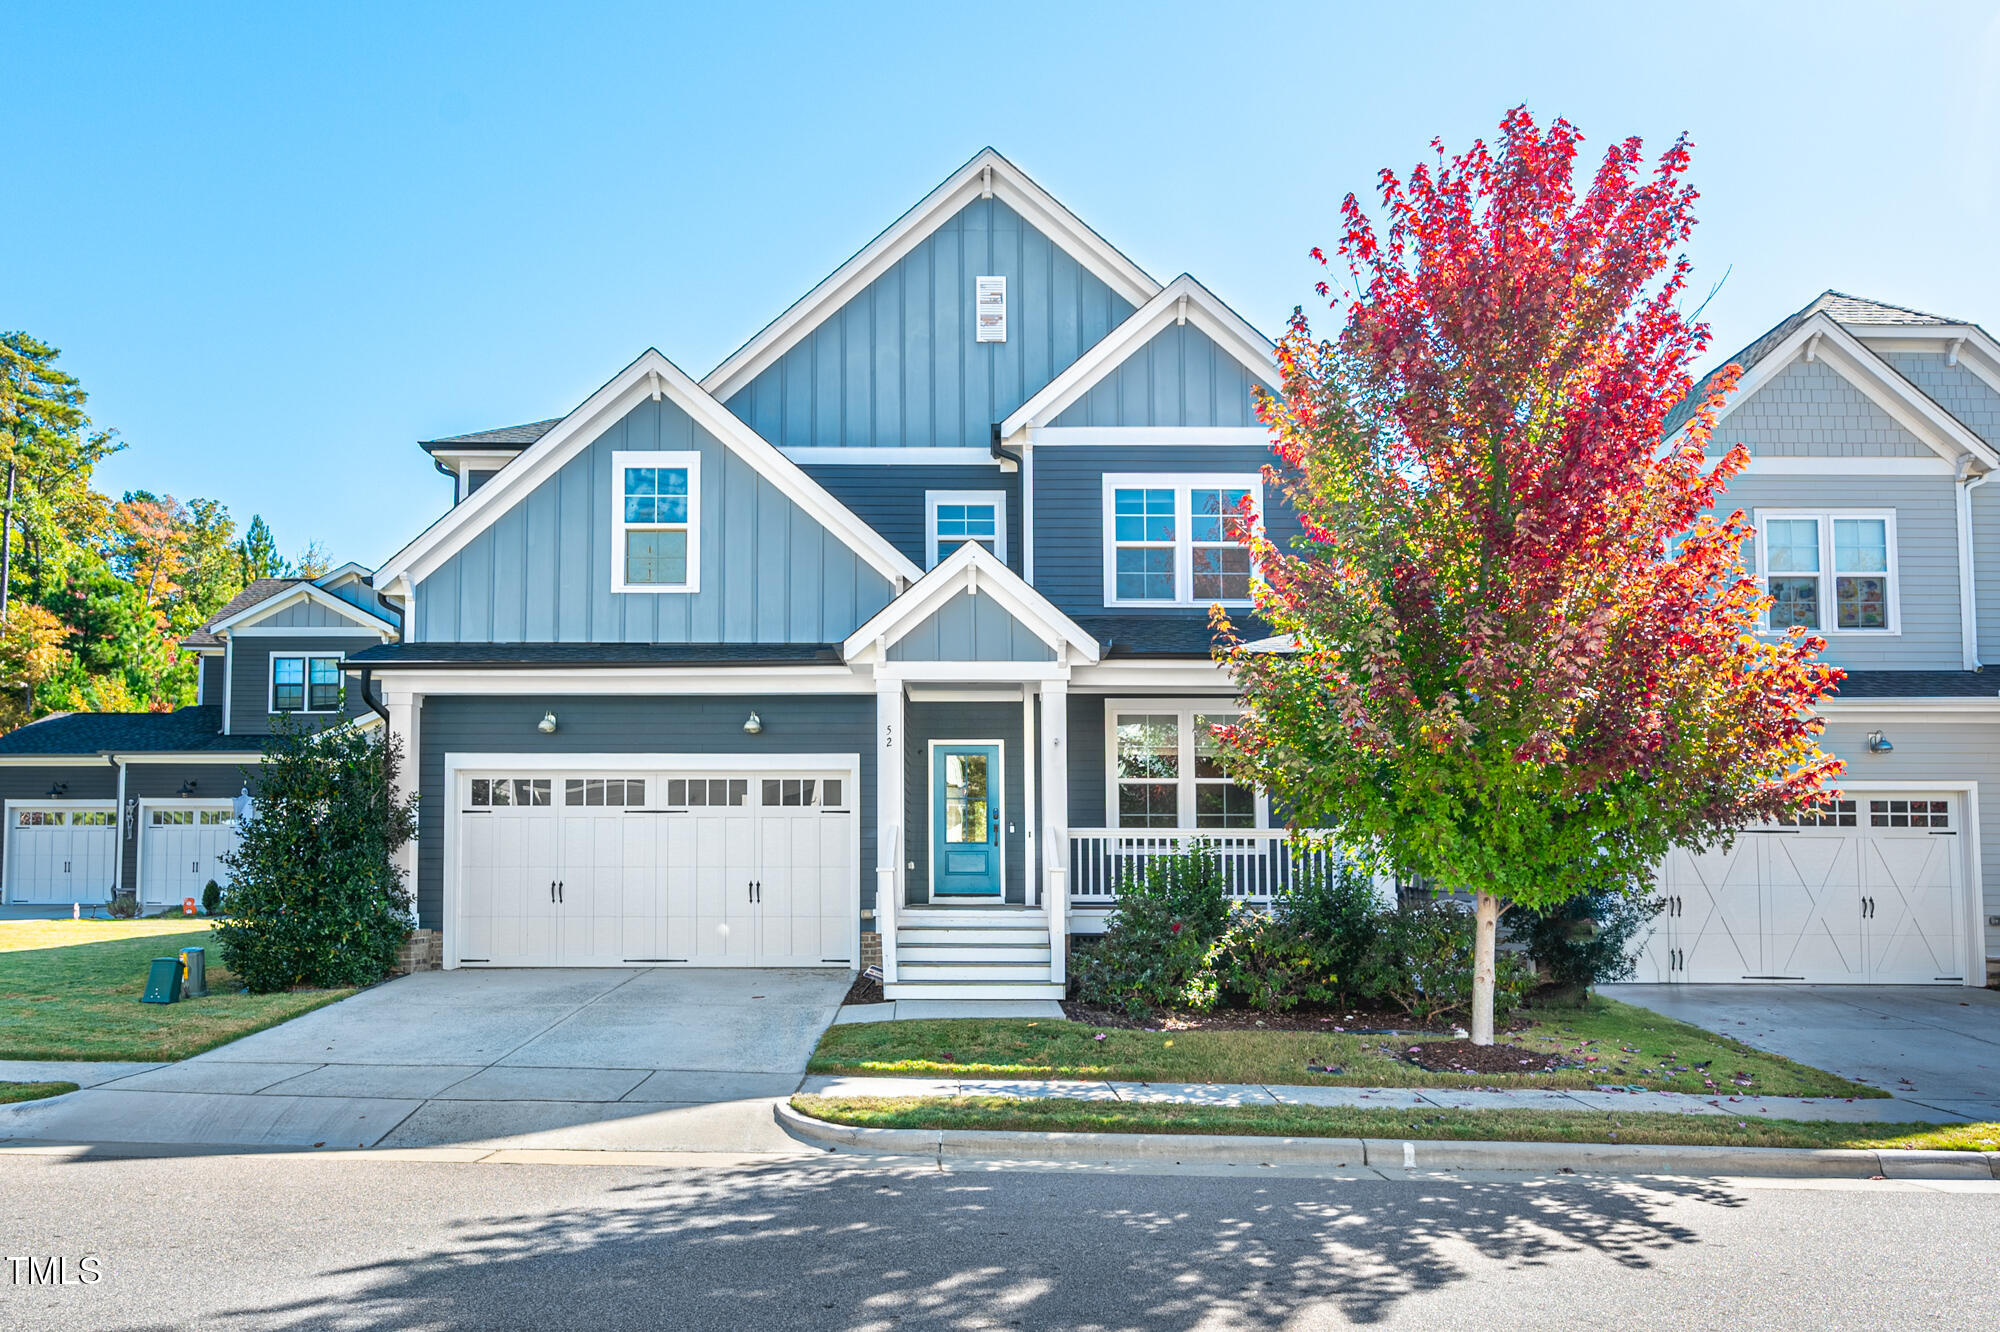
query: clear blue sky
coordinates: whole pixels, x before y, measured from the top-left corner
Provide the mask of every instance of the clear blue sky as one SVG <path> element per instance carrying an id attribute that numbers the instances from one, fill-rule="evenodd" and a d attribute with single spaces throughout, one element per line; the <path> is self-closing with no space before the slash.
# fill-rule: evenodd
<path id="1" fill-rule="evenodd" d="M 240 518 L 264 512 L 289 553 L 317 538 L 338 558 L 378 563 L 444 508 L 449 491 L 413 441 L 562 414 L 650 344 L 699 377 L 983 145 L 994 144 L 1160 280 L 1190 270 L 1268 332 L 1311 293 L 1307 247 L 1335 239 L 1340 196 L 1416 159 L 1434 134 L 1462 146 L 1517 102 L 1577 121 L 1595 145 L 1635 132 L 1655 148 L 1691 130 L 1703 221 L 1693 252 L 1702 289 L 1730 274 L 1708 312 L 1727 353 L 1827 286 L 2000 325 L 2000 4 L 1587 6 L 1520 16 L 1530 6 L 964 5 L 337 5 L 100 5 L 17 1 L 0 14 L 11 146 L 0 228 L 0 322 L 55 342 L 131 449 L 100 469 L 102 486 L 221 498 Z"/>

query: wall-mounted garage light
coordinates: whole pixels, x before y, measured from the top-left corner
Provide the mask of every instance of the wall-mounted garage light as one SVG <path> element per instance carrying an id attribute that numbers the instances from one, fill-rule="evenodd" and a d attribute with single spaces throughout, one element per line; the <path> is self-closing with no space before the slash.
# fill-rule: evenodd
<path id="1" fill-rule="evenodd" d="M 193 795 L 197 784 L 194 779 L 184 780 L 177 792 L 177 797 L 186 798 Z"/>
<path id="2" fill-rule="evenodd" d="M 743 725 L 744 732 L 754 735 L 761 733 L 762 727 L 761 720 L 757 713 L 753 711 Z"/>
<path id="3" fill-rule="evenodd" d="M 53 782 L 47 796 L 48 799 L 53 800 L 60 799 L 66 790 L 66 783 L 58 782 Z"/>
<path id="4" fill-rule="evenodd" d="M 1882 730 L 1874 730 L 1867 735 L 1867 746 L 1870 752 L 1877 753 L 1885 753 L 1892 752 L 1894 747 L 1892 743 Z"/>
<path id="5" fill-rule="evenodd" d="M 557 729 L 557 721 L 554 712 L 549 710 L 538 724 L 538 730 L 544 734 L 554 734 Z"/>

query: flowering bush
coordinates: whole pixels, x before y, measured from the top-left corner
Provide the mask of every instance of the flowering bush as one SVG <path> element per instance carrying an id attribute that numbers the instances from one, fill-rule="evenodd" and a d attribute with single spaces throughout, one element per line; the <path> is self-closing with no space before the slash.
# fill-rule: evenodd
<path id="1" fill-rule="evenodd" d="M 1285 1011 L 1304 1001 L 1320 1005 L 1340 998 L 1340 974 L 1335 961 L 1342 949 L 1339 944 L 1302 927 L 1298 919 L 1278 910 L 1264 911 L 1238 905 L 1232 910 L 1228 926 L 1204 958 L 1204 969 L 1217 990 L 1243 1005 L 1262 1011 Z"/>
<path id="2" fill-rule="evenodd" d="M 1229 919 L 1221 859 L 1210 846 L 1199 844 L 1179 854 L 1146 857 L 1142 865 L 1128 865 L 1118 889 L 1118 900 L 1104 936 L 1094 948 L 1079 956 L 1074 991 L 1081 1001 L 1120 1007 L 1136 1013 L 1158 1008 L 1209 1009 L 1219 996 L 1206 959 Z"/>

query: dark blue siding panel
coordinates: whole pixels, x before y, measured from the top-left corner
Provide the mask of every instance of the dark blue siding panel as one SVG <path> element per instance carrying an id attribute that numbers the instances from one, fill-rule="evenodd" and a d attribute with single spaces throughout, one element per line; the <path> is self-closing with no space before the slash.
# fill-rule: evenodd
<path id="1" fill-rule="evenodd" d="M 1002 201 L 974 200 L 733 397 L 726 405 L 768 439 L 783 446 L 985 446 L 992 425 L 1035 393 L 1133 311 L 1132 307 Z M 973 333 L 973 279 L 996 275 L 1008 278 L 1009 337 L 1005 343 L 978 344 Z"/>
<path id="2" fill-rule="evenodd" d="M 1069 694 L 1067 711 L 1069 779 L 1069 826 L 1076 828 L 1107 827 L 1105 761 L 1105 696 Z"/>
<path id="3" fill-rule="evenodd" d="M 1021 569 L 1022 534 L 1019 472 L 1004 472 L 996 466 L 966 465 L 838 464 L 805 466 L 806 472 L 921 568 L 926 560 L 925 495 L 927 491 L 999 490 L 1007 494 L 1008 564 L 1018 573 Z"/>
<path id="4" fill-rule="evenodd" d="M 273 654 L 351 655 L 383 642 L 377 634 L 361 634 L 354 636 L 236 636 L 229 654 L 230 686 L 230 735 L 257 737 L 271 734 L 274 715 L 270 711 L 270 659 Z M 369 711 L 361 697 L 356 677 L 347 677 L 345 683 L 345 716 L 356 717 Z M 300 718 L 314 725 L 330 719 L 325 714 L 315 714 Z M 222 703 L 218 696 L 210 702 Z"/>
<path id="5" fill-rule="evenodd" d="M 709 697 L 564 697 L 523 699 L 452 696 L 427 698 L 422 705 L 417 899 L 421 926 L 442 929 L 443 821 L 451 803 L 443 784 L 446 753 L 795 754 L 860 754 L 861 767 L 859 872 L 862 909 L 873 908 L 875 849 L 875 752 L 873 696 L 751 696 Z M 534 724 L 551 707 L 562 720 L 556 735 L 542 736 Z M 761 735 L 743 733 L 743 719 L 754 709 L 765 723 Z"/>
<path id="6" fill-rule="evenodd" d="M 1247 427 L 1257 425 L 1251 395 L 1253 378 L 1243 366 L 1194 325 L 1167 325 L 1052 421 L 1057 427 Z"/>

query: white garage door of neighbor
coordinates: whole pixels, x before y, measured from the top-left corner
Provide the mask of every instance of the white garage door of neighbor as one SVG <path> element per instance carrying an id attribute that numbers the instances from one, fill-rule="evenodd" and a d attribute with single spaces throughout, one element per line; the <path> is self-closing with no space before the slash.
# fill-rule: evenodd
<path id="1" fill-rule="evenodd" d="M 209 880 L 227 888 L 230 879 L 220 857 L 238 844 L 232 802 L 161 805 L 147 803 L 141 816 L 141 842 L 139 862 L 140 901 L 149 906 L 176 905 L 190 897 L 199 901 Z"/>
<path id="2" fill-rule="evenodd" d="M 1962 983 L 1965 976 L 1964 845 L 1960 800 L 1951 794 L 1872 796 L 1863 793 L 1795 822 L 1740 833 L 1731 849 L 1698 855 L 1677 851 L 1665 862 L 1657 887 L 1666 904 L 1641 955 L 1637 980 L 1721 983 L 1780 981 L 1850 984 Z"/>
<path id="3" fill-rule="evenodd" d="M 456 953 L 461 965 L 580 966 L 647 964 L 814 967 L 852 964 L 858 913 L 858 842 L 854 782 L 841 772 L 736 773 L 679 768 L 641 774 L 461 772 L 457 797 Z"/>
<path id="4" fill-rule="evenodd" d="M 98 904 L 109 903 L 116 869 L 117 837 L 115 805 L 71 802 L 9 802 L 6 832 L 6 900 L 13 904 Z"/>

